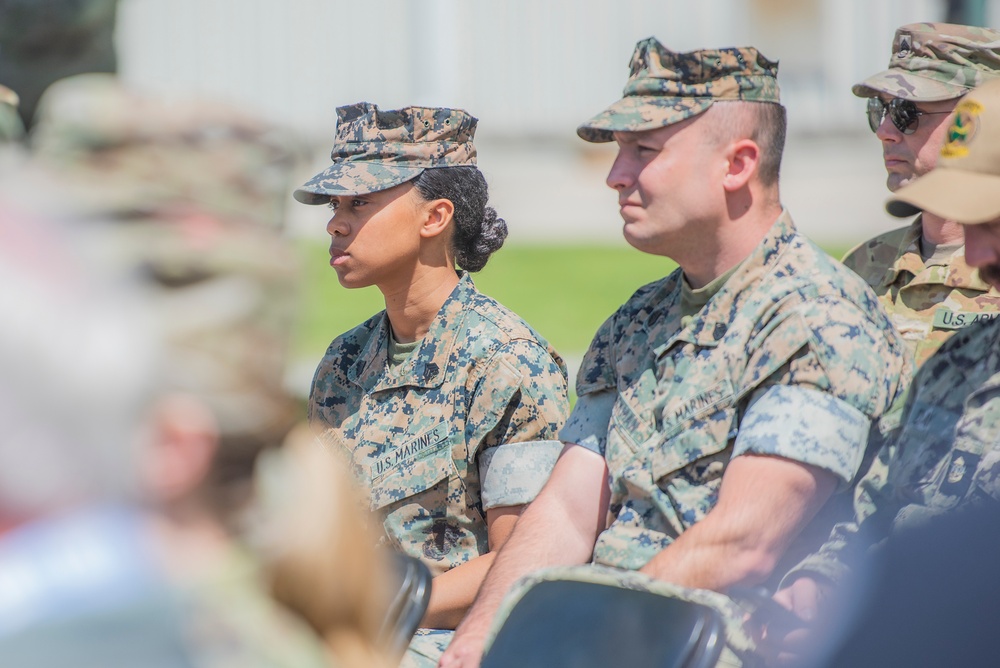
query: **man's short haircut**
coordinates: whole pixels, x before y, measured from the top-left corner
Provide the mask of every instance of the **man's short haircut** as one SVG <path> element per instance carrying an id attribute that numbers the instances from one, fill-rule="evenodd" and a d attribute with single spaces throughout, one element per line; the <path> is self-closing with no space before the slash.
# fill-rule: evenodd
<path id="1" fill-rule="evenodd" d="M 716 101 L 707 111 L 719 142 L 727 142 L 748 137 L 760 147 L 760 160 L 758 170 L 759 179 L 764 186 L 776 185 L 779 179 L 781 162 L 785 141 L 787 125 L 787 117 L 785 107 L 781 104 L 766 102 L 721 101 Z"/>

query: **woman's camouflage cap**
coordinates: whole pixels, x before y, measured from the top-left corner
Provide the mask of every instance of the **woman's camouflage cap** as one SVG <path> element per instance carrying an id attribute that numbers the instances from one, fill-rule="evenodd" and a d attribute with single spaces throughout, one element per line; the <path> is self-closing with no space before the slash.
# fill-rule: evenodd
<path id="1" fill-rule="evenodd" d="M 333 164 L 294 192 L 295 199 L 306 204 L 324 204 L 333 196 L 365 194 L 387 189 L 413 179 L 429 168 L 476 165 L 476 150 L 472 142 L 478 120 L 463 110 L 445 108 L 409 107 L 397 110 L 380 110 L 375 104 L 363 102 L 337 108 L 338 119 L 335 141 L 331 154 Z"/>
<path id="2" fill-rule="evenodd" d="M 888 69 L 871 76 L 851 88 L 857 97 L 873 97 L 883 94 L 916 101 L 938 101 L 958 98 L 989 79 L 1000 77 L 1000 31 L 988 28 L 942 23 L 916 23 L 902 26 L 895 33 L 890 61 Z"/>
<path id="3" fill-rule="evenodd" d="M 588 142 L 611 142 L 615 131 L 634 132 L 664 127 L 694 116 L 706 110 L 717 100 L 735 100 L 780 103 L 779 87 L 776 79 L 778 63 L 763 56 L 754 47 L 739 47 L 676 52 L 666 48 L 656 38 L 650 37 L 637 43 L 630 64 L 630 75 L 623 92 L 623 98 L 576 129 L 579 136 Z"/>

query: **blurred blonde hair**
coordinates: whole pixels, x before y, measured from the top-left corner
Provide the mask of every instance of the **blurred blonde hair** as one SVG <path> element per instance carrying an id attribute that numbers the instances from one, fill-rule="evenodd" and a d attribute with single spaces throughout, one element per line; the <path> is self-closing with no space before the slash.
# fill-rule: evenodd
<path id="1" fill-rule="evenodd" d="M 376 645 L 376 637 L 388 606 L 392 577 L 385 559 L 375 550 L 372 529 L 367 525 L 368 514 L 347 465 L 319 443 L 307 427 L 303 426 L 292 431 L 279 451 L 266 451 L 258 465 L 258 495 L 265 520 L 263 546 L 274 597 L 303 617 L 324 639 L 339 664 L 346 667 L 387 667 L 393 665 Z"/>

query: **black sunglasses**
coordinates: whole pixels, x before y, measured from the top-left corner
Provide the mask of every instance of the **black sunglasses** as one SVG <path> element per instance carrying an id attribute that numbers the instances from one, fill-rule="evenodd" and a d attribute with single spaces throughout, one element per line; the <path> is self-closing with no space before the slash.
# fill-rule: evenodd
<path id="1" fill-rule="evenodd" d="M 909 135 L 914 133 L 918 126 L 920 116 L 928 114 L 937 114 L 950 113 L 950 111 L 940 111 L 934 112 L 918 110 L 914 102 L 900 98 L 894 98 L 887 104 L 877 97 L 870 97 L 867 103 L 867 114 L 869 125 L 872 131 L 876 132 L 881 124 L 887 112 L 892 123 L 901 133 Z"/>

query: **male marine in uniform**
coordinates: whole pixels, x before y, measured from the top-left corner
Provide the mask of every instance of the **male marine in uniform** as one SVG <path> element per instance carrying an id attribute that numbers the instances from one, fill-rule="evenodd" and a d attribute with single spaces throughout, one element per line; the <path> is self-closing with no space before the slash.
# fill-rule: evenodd
<path id="1" fill-rule="evenodd" d="M 560 438 L 567 443 L 545 488 L 523 514 L 441 662 L 443 667 L 478 665 L 488 629 L 505 593 L 518 578 L 541 568 L 593 564 L 562 571 L 559 577 L 627 579 L 731 612 L 732 601 L 720 593 L 735 585 L 762 583 L 831 495 L 854 479 L 870 427 L 902 389 L 906 349 L 864 283 L 799 234 L 779 199 L 778 176 L 786 122 L 776 80 L 777 66 L 752 48 L 710 49 L 677 54 L 651 38 L 637 44 L 623 98 L 577 130 L 586 141 L 618 143 L 618 154 L 606 181 L 617 192 L 627 241 L 641 251 L 673 258 L 681 267 L 668 277 L 639 289 L 598 331 L 577 377 L 578 402 Z M 749 648 L 731 624 L 728 645 L 738 655 Z"/>
<path id="2" fill-rule="evenodd" d="M 1000 31 L 977 27 L 939 23 L 918 23 L 903 26 L 896 31 L 889 67 L 852 87 L 855 95 L 868 99 L 868 118 L 871 129 L 882 143 L 888 188 L 893 192 L 934 168 L 948 123 L 949 114 L 962 97 L 978 84 L 1000 76 Z M 863 277 L 873 288 L 920 365 L 956 331 L 983 317 L 995 317 L 1000 311 L 1000 296 L 964 261 L 962 225 L 925 210 L 908 226 L 884 233 L 853 249 L 844 259 L 844 263 Z M 900 217 L 911 216 L 919 210 L 898 201 L 888 212 Z"/>

